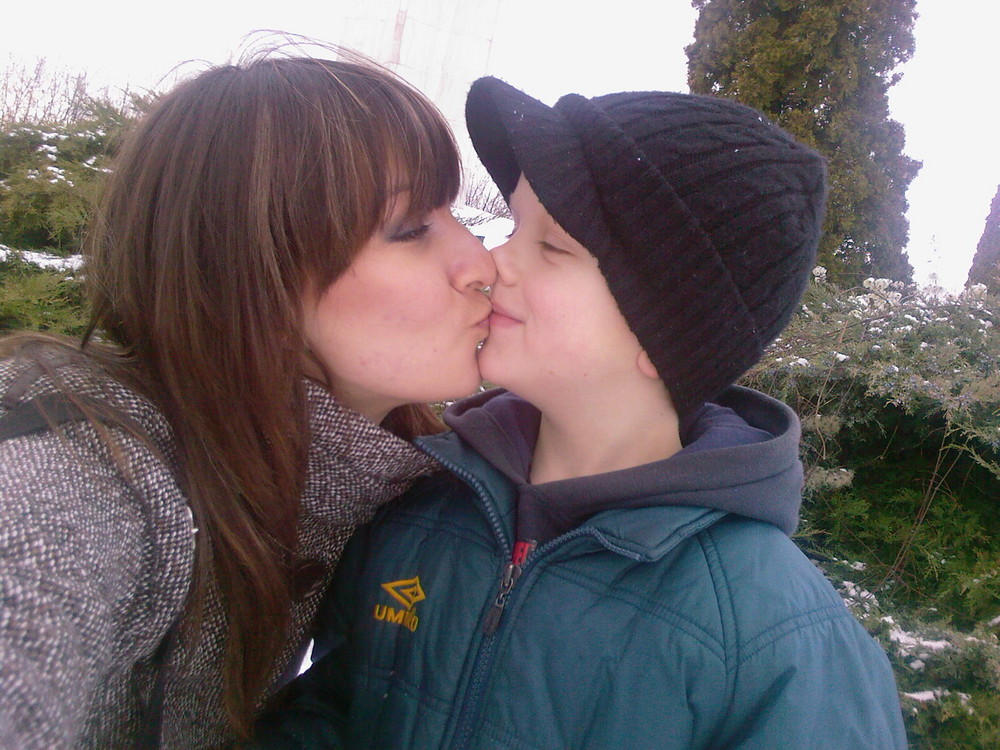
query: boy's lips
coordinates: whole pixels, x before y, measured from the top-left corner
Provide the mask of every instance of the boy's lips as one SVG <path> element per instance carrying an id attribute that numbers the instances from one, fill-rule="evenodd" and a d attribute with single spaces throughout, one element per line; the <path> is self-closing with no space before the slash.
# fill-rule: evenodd
<path id="1" fill-rule="evenodd" d="M 499 325 L 500 326 L 518 324 L 522 321 L 515 317 L 494 301 L 492 313 L 489 318 L 491 327 Z"/>

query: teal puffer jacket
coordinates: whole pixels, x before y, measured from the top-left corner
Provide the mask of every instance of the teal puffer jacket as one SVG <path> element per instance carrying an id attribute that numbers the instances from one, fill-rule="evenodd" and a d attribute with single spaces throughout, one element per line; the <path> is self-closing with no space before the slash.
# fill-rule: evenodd
<path id="1" fill-rule="evenodd" d="M 322 659 L 292 686 L 291 707 L 262 725 L 258 747 L 439 748 L 506 750 L 644 749 L 837 750 L 906 748 L 894 678 L 884 652 L 854 619 L 832 587 L 786 535 L 774 526 L 714 510 L 669 506 L 599 513 L 581 527 L 539 548 L 529 557 L 515 583 L 508 583 L 515 487 L 452 433 L 424 440 L 422 446 L 452 471 L 427 479 L 375 523 L 357 534 L 341 562 L 314 654 Z"/>

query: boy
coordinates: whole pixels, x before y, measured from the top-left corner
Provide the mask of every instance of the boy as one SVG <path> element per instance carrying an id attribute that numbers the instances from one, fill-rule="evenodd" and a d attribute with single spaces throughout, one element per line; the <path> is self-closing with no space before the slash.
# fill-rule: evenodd
<path id="1" fill-rule="evenodd" d="M 490 336 L 479 357 L 483 377 L 510 389 L 487 392 L 450 407 L 444 418 L 454 432 L 422 440 L 420 446 L 448 469 L 423 482 L 354 539 L 342 562 L 315 649 L 321 660 L 291 688 L 290 709 L 262 728 L 263 746 L 381 748 L 607 748 L 876 749 L 907 747 L 894 682 L 886 656 L 849 613 L 834 590 L 788 538 L 797 523 L 801 483 L 797 418 L 786 405 L 731 383 L 756 362 L 796 309 L 813 264 L 826 195 L 822 159 L 751 109 L 720 99 L 656 92 L 564 97 L 551 108 L 492 77 L 474 83 L 467 102 L 468 127 L 478 154 L 510 204 L 516 228 L 508 243 L 492 252 L 497 268 Z"/>

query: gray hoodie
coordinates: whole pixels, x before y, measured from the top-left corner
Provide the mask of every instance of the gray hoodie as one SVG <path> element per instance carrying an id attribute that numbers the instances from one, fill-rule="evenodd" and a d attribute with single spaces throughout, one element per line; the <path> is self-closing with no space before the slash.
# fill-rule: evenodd
<path id="1" fill-rule="evenodd" d="M 594 514 L 607 509 L 671 505 L 713 508 L 771 523 L 790 535 L 796 528 L 801 501 L 802 469 L 798 456 L 799 422 L 793 411 L 783 403 L 752 390 L 734 385 L 722 393 L 717 402 L 703 405 L 687 423 L 682 432 L 683 449 L 668 459 L 624 470 L 532 485 L 528 479 L 541 413 L 524 399 L 502 389 L 488 391 L 450 406 L 444 414 L 445 423 L 518 487 L 517 540 L 542 543 L 574 528 Z"/>

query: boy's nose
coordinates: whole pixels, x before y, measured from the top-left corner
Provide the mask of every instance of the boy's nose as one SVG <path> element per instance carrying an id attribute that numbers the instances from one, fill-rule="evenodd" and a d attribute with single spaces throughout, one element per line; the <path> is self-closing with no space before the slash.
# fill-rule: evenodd
<path id="1" fill-rule="evenodd" d="M 509 237 L 505 242 L 493 248 L 490 254 L 495 265 L 497 276 L 497 280 L 502 283 L 509 284 L 513 283 L 517 277 L 517 270 L 516 249 L 512 246 L 516 241 L 513 237 Z"/>

